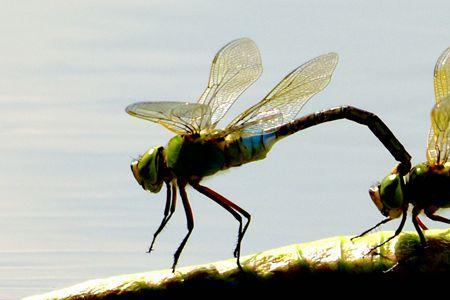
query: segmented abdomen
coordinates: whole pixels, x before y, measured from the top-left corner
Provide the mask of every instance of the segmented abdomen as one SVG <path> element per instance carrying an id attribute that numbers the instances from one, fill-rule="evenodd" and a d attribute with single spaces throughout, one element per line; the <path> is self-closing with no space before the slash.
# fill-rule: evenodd
<path id="1" fill-rule="evenodd" d="M 223 151 L 225 155 L 225 164 L 226 168 L 237 166 L 250 162 L 259 160 L 265 158 L 267 154 L 273 145 L 277 140 L 276 133 L 267 133 L 265 134 L 245 137 L 235 134 L 231 134 L 226 137 Z"/>

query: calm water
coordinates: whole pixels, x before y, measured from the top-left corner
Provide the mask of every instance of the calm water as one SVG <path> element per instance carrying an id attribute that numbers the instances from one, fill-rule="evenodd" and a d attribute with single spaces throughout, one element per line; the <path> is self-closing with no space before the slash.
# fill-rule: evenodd
<path id="1" fill-rule="evenodd" d="M 424 159 L 430 109 L 433 104 L 432 72 L 437 57 L 450 43 L 449 1 L 396 1 L 380 1 L 364 7 L 360 1 L 341 1 L 336 6 L 324 1 L 282 1 L 278 3 L 255 1 L 200 2 L 144 1 L 85 1 L 28 1 L 22 4 L 2 0 L 0 41 L 0 299 L 14 299 L 59 288 L 94 278 L 170 267 L 173 253 L 185 233 L 185 221 L 181 208 L 158 240 L 155 253 L 145 254 L 153 232 L 161 220 L 164 196 L 147 194 L 135 183 L 129 169 L 130 161 L 151 146 L 165 144 L 172 135 L 164 128 L 127 116 L 122 109 L 131 102 L 141 100 L 176 100 L 195 101 L 206 85 L 210 61 L 217 50 L 230 40 L 244 36 L 253 38 L 261 50 L 265 71 L 261 79 L 243 95 L 223 123 L 264 96 L 284 75 L 309 58 L 331 51 L 340 53 L 340 63 L 331 84 L 304 108 L 305 113 L 343 104 L 353 105 L 376 112 L 391 128 L 418 162 Z M 369 199 L 366 189 L 396 164 L 389 154 L 365 127 L 343 121 L 303 131 L 276 145 L 266 160 L 230 171 L 206 180 L 205 184 L 231 198 L 252 213 L 253 221 L 243 245 L 244 254 L 289 244 L 323 238 L 339 234 L 356 234 L 377 222 L 381 217 Z M 238 226 L 231 216 L 203 196 L 190 191 L 197 226 L 180 260 L 180 266 L 231 258 Z M 433 227 L 444 227 L 439 224 L 428 222 Z M 383 228 L 393 229 L 396 223 Z"/>

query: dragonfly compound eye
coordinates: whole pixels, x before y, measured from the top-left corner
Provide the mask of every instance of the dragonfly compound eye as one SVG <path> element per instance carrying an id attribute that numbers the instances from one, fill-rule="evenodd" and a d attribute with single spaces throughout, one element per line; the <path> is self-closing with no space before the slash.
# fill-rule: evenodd
<path id="1" fill-rule="evenodd" d="M 163 147 L 154 147 L 141 156 L 138 160 L 134 160 L 131 164 L 131 169 L 136 180 L 144 189 L 149 191 L 155 193 L 159 192 L 162 186 L 163 182 L 162 177 L 160 173 L 163 160 L 162 153 Z"/>
<path id="2" fill-rule="evenodd" d="M 404 202 L 403 187 L 401 175 L 397 174 L 390 174 L 383 179 L 379 185 L 378 190 L 379 204 L 376 203 L 381 212 L 386 216 L 389 216 L 395 218 L 401 215 L 403 210 Z"/>

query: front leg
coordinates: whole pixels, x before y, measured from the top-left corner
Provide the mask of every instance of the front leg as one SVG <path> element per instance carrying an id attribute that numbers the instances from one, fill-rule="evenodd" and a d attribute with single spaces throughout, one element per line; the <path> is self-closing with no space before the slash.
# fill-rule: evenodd
<path id="1" fill-rule="evenodd" d="M 185 212 L 187 222 L 187 226 L 188 232 L 177 249 L 174 255 L 174 261 L 172 267 L 172 272 L 174 272 L 180 256 L 191 234 L 194 227 L 194 219 L 193 214 L 185 188 L 186 186 L 186 181 L 182 180 L 178 180 L 179 191 L 182 201 Z"/>
<path id="2" fill-rule="evenodd" d="M 363 236 L 380 226 L 394 219 L 391 218 L 389 217 L 385 219 L 384 219 L 372 227 L 358 235 L 359 236 L 355 236 L 350 239 L 352 242 L 355 239 L 357 239 Z"/>
<path id="3" fill-rule="evenodd" d="M 405 224 L 407 216 L 407 208 L 405 208 L 403 212 L 401 221 L 393 236 L 390 237 L 386 240 L 380 244 L 372 248 L 368 253 L 369 254 L 378 248 L 382 247 L 384 245 L 393 239 L 401 233 Z M 413 216 L 413 223 L 415 219 L 415 216 Z"/>
<path id="4" fill-rule="evenodd" d="M 171 187 L 169 182 L 166 182 L 167 192 L 166 203 L 164 211 L 164 216 L 162 220 L 160 225 L 154 234 L 153 237 L 151 244 L 149 248 L 148 253 L 150 253 L 153 249 L 154 244 L 157 237 L 166 225 L 172 216 L 175 210 L 176 206 L 176 186 L 174 183 Z"/>

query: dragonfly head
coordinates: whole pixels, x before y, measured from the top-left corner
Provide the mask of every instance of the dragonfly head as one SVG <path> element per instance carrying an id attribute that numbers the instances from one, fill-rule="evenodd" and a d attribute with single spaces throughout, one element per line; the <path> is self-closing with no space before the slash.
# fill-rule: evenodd
<path id="1" fill-rule="evenodd" d="M 396 218 L 400 216 L 403 212 L 404 206 L 405 205 L 404 201 L 403 180 L 400 174 L 390 174 L 384 178 L 381 182 L 374 185 L 369 189 L 369 193 L 372 200 L 379 210 L 384 216 L 392 218 Z"/>
<path id="2" fill-rule="evenodd" d="M 162 186 L 163 182 L 163 174 L 166 167 L 163 154 L 164 148 L 162 147 L 154 147 L 149 150 L 138 159 L 132 161 L 131 165 L 131 169 L 134 176 L 137 182 L 142 186 L 144 190 L 147 190 L 153 193 L 159 192 Z"/>

